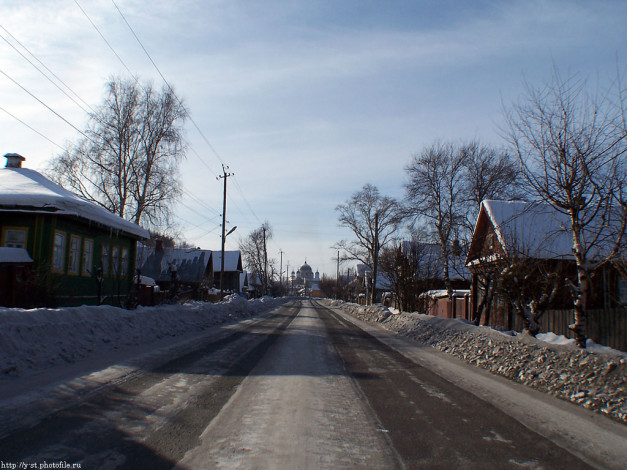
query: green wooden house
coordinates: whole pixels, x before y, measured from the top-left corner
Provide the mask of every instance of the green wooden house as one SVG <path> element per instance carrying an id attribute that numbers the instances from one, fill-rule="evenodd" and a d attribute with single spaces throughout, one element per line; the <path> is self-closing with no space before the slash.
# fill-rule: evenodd
<path id="1" fill-rule="evenodd" d="M 34 170 L 22 168 L 23 157 L 17 154 L 6 154 L 7 163 L 5 168 L 0 169 L 0 246 L 26 249 L 33 260 L 31 277 L 21 276 L 21 288 L 30 290 L 29 301 L 30 305 L 73 305 L 106 303 L 116 305 L 123 304 L 132 287 L 135 270 L 137 240 L 149 238 L 149 233 L 140 227 L 112 213 L 98 205 L 62 188 Z"/>

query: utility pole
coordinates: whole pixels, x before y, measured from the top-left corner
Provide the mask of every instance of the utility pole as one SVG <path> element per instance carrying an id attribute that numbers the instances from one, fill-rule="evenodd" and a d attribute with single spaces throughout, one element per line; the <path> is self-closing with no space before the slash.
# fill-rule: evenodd
<path id="1" fill-rule="evenodd" d="M 220 179 L 224 179 L 223 200 L 222 227 L 221 255 L 220 289 L 220 300 L 222 300 L 224 293 L 224 287 L 223 289 L 224 281 L 225 255 L 226 225 L 226 215 L 227 193 L 227 178 L 234 175 L 226 171 L 230 168 L 222 163 L 223 175 L 219 175 L 216 179 L 219 181 Z"/>
<path id="2" fill-rule="evenodd" d="M 262 224 L 263 232 L 264 266 L 264 295 L 267 295 L 268 291 L 268 259 L 267 255 L 266 232 L 266 224 Z"/>
<path id="3" fill-rule="evenodd" d="M 340 275 L 339 266 L 339 259 L 340 253 L 338 250 L 337 255 L 337 260 L 336 279 L 336 289 L 335 298 L 337 301 L 339 290 L 339 279 Z"/>
<path id="4" fill-rule="evenodd" d="M 371 297 L 371 304 L 374 305 L 376 297 L 376 281 L 378 266 L 379 244 L 379 214 L 378 210 L 375 214 L 375 220 L 374 243 L 373 261 L 372 274 Z"/>
<path id="5" fill-rule="evenodd" d="M 282 291 L 282 263 L 283 253 L 284 253 L 281 248 L 280 251 L 280 285 Z"/>

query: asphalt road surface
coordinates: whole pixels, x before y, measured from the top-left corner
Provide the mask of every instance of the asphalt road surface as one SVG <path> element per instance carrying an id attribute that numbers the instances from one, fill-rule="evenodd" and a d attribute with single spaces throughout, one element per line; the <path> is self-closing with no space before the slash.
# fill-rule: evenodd
<path id="1" fill-rule="evenodd" d="M 16 431 L 0 441 L 0 461 L 12 463 L 80 463 L 81 468 L 186 469 L 236 468 L 247 469 L 363 468 L 382 469 L 405 468 L 549 469 L 620 468 L 622 464 L 613 454 L 597 449 L 600 457 L 593 455 L 600 442 L 591 442 L 589 451 L 578 444 L 576 438 L 534 426 L 520 417 L 521 409 L 508 411 L 506 401 L 483 396 L 462 377 L 476 372 L 458 372 L 470 367 L 457 364 L 446 373 L 425 358 L 425 364 L 377 339 L 344 314 L 324 308 L 311 300 L 294 301 L 255 322 L 223 332 L 199 349 L 108 388 L 97 395 L 49 416 L 32 428 Z M 619 435 L 604 440 L 606 446 L 626 442 L 618 424 Z M 509 385 L 503 380 L 498 385 L 509 395 Z M 593 432 L 589 438 L 602 440 Z"/>

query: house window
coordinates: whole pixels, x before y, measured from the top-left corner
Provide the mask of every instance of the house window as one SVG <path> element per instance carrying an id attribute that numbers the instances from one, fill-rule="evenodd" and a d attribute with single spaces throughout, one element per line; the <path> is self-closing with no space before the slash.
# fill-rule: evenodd
<path id="1" fill-rule="evenodd" d="M 487 236 L 487 247 L 490 252 L 493 252 L 495 247 L 495 236 L 494 232 L 490 232 Z"/>
<path id="2" fill-rule="evenodd" d="M 622 304 L 627 305 L 627 278 L 621 277 L 619 277 L 618 282 L 618 300 L 620 304 Z"/>
<path id="3" fill-rule="evenodd" d="M 53 258 L 53 263 L 52 270 L 61 273 L 64 271 L 65 248 L 66 235 L 62 232 L 55 231 L 54 235 Z"/>
<path id="4" fill-rule="evenodd" d="M 68 273 L 71 274 L 79 274 L 80 266 L 80 248 L 81 238 L 73 235 L 70 236 L 69 258 Z"/>
<path id="5" fill-rule="evenodd" d="M 110 259 L 110 248 L 108 244 L 103 244 L 101 249 L 101 253 L 102 275 L 106 277 L 109 273 Z"/>
<path id="6" fill-rule="evenodd" d="M 122 248 L 121 261 L 121 274 L 122 276 L 126 276 L 128 272 L 129 255 L 129 251 L 128 248 Z"/>
<path id="7" fill-rule="evenodd" d="M 117 246 L 113 246 L 112 251 L 112 273 L 115 277 L 119 276 L 120 272 L 119 268 L 120 262 L 119 256 L 120 252 L 119 247 Z"/>
<path id="8" fill-rule="evenodd" d="M 85 239 L 83 242 L 83 266 L 82 271 L 83 275 L 92 275 L 93 251 L 93 240 Z"/>
<path id="9" fill-rule="evenodd" d="M 26 248 L 27 230 L 26 228 L 5 228 L 3 235 L 3 246 L 7 247 L 18 248 Z"/>

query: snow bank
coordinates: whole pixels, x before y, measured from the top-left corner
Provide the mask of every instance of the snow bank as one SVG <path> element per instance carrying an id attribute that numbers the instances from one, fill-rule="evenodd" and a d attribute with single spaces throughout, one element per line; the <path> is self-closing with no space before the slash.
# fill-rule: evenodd
<path id="1" fill-rule="evenodd" d="M 355 304 L 326 300 L 326 305 L 336 307 L 364 321 L 380 324 L 387 329 L 455 356 L 466 362 L 593 410 L 606 414 L 623 423 L 627 423 L 627 354 L 588 341 L 588 348 L 584 350 L 577 348 L 573 340 L 550 333 L 542 334 L 535 338 L 511 332 L 502 332 L 486 327 L 478 327 L 464 320 L 445 318 L 416 313 L 397 313 L 379 305 L 364 307 Z"/>
<path id="2" fill-rule="evenodd" d="M 166 336 L 176 336 L 195 331 L 199 332 L 209 327 L 259 314 L 285 303 L 287 299 L 262 298 L 249 301 L 233 294 L 220 303 L 192 302 L 181 305 L 165 305 L 154 307 L 141 307 L 135 310 L 129 310 L 108 306 L 88 306 L 54 309 L 36 309 L 32 310 L 0 308 L 0 383 L 15 377 L 23 377 L 34 372 L 78 362 L 99 355 L 104 355 L 141 345 L 150 344 Z"/>

